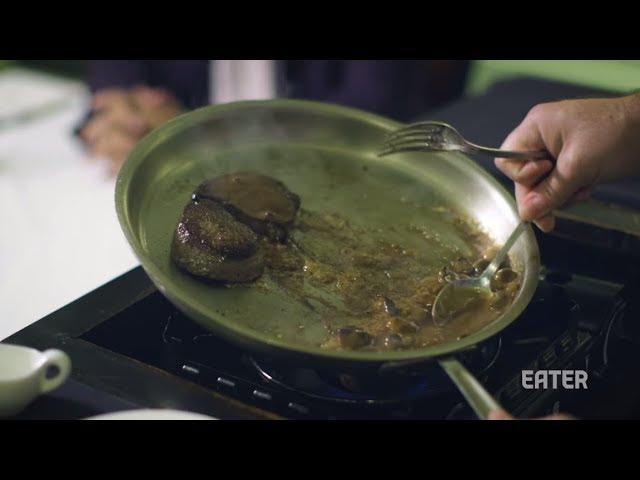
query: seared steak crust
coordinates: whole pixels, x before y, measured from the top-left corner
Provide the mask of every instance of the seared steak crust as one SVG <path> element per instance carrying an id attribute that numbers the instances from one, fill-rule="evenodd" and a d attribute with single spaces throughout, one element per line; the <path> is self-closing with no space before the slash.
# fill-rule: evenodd
<path id="1" fill-rule="evenodd" d="M 284 241 L 287 235 L 287 231 L 293 224 L 300 206 L 300 197 L 292 192 L 281 182 L 272 178 L 251 172 L 239 172 L 221 176 L 203 182 L 196 191 L 195 198 L 206 198 L 220 202 L 230 213 L 240 221 L 248 225 L 256 232 L 277 241 Z"/>
<path id="2" fill-rule="evenodd" d="M 175 263 L 181 268 L 195 275 L 218 281 L 240 282 L 253 280 L 262 274 L 264 267 L 263 254 L 259 247 L 257 236 L 251 229 L 236 220 L 216 202 L 204 199 L 197 202 L 189 203 L 185 208 L 174 234 L 171 255 Z"/>
<path id="3" fill-rule="evenodd" d="M 265 260 L 256 232 L 274 241 L 285 242 L 288 230 L 293 224 L 300 206 L 300 198 L 286 188 L 284 184 L 272 178 L 249 172 L 241 172 L 224 175 L 205 181 L 197 188 L 192 201 L 185 208 L 174 234 L 170 256 L 179 267 L 194 275 L 214 280 L 228 282 L 242 282 L 254 280 L 263 273 Z"/>

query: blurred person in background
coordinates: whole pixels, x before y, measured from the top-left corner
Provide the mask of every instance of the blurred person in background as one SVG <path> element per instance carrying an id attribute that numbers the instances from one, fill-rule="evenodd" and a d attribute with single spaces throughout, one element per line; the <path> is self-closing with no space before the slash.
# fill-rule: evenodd
<path id="1" fill-rule="evenodd" d="M 390 60 L 291 60 L 281 61 L 259 60 L 166 60 L 93 60 L 88 64 L 88 81 L 92 94 L 91 114 L 80 131 L 80 136 L 92 154 L 109 160 L 112 171 L 117 172 L 134 145 L 149 131 L 185 111 L 207 105 L 243 100 L 253 100 L 283 97 L 323 101 L 362 109 L 402 121 L 406 121 L 460 95 L 463 89 L 468 65 L 464 61 Z"/>

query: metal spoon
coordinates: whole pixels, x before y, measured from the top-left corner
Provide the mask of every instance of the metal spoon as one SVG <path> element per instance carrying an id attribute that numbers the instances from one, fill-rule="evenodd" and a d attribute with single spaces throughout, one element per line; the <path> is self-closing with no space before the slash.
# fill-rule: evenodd
<path id="1" fill-rule="evenodd" d="M 432 317 L 435 324 L 441 326 L 445 324 L 475 301 L 482 298 L 488 298 L 492 293 L 490 286 L 492 278 L 506 257 L 511 248 L 527 227 L 527 222 L 520 222 L 497 253 L 495 257 L 480 276 L 455 280 L 445 285 L 438 294 L 434 302 L 432 309 Z"/>

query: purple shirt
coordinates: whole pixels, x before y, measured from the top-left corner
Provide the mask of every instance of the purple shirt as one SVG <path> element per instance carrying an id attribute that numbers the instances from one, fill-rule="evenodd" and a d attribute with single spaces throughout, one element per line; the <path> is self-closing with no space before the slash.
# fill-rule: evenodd
<path id="1" fill-rule="evenodd" d="M 330 102 L 359 108 L 405 121 L 409 120 L 431 108 L 454 98 L 462 92 L 468 62 L 456 61 L 380 60 L 285 60 L 278 62 L 277 72 L 279 96 Z M 89 85 L 93 91 L 109 87 L 129 87 L 139 84 L 167 88 L 188 108 L 196 108 L 208 104 L 209 88 L 209 60 L 94 60 L 89 62 Z"/>

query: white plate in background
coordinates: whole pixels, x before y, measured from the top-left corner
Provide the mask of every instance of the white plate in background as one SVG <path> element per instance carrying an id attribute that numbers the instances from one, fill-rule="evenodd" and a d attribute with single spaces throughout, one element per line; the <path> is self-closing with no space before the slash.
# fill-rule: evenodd
<path id="1" fill-rule="evenodd" d="M 216 418 L 191 412 L 167 409 L 135 409 L 137 410 L 120 411 L 86 418 L 86 420 L 217 420 Z"/>
<path id="2" fill-rule="evenodd" d="M 49 104 L 63 103 L 78 97 L 86 88 L 81 81 L 76 81 L 18 67 L 4 69 L 0 75 L 0 119 L 6 119 L 35 110 Z"/>
<path id="3" fill-rule="evenodd" d="M 18 70 L 11 67 L 0 72 L 0 117 L 62 98 L 70 101 L 68 106 L 37 120 L 0 130 L 0 226 L 0 288 L 0 341 L 139 264 L 132 252 L 119 226 L 114 203 L 115 178 L 107 176 L 106 162 L 90 158 L 81 143 L 71 133 L 85 113 L 90 97 L 88 88 L 79 82 Z"/>

